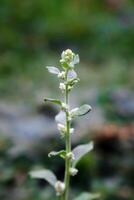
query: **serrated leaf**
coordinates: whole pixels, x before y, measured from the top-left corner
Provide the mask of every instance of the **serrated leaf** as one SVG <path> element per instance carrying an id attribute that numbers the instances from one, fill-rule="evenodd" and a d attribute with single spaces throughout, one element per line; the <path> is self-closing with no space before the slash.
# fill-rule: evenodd
<path id="1" fill-rule="evenodd" d="M 56 103 L 54 104 L 62 105 L 62 102 L 61 101 L 57 99 L 45 98 L 44 101 L 47 102 Z"/>
<path id="2" fill-rule="evenodd" d="M 55 175 L 52 171 L 45 169 L 40 169 L 42 170 L 38 170 L 32 171 L 29 173 L 32 178 L 43 179 L 45 179 L 50 185 L 55 186 L 55 184 L 57 181 L 57 179 Z"/>
<path id="3" fill-rule="evenodd" d="M 91 142 L 87 144 L 80 145 L 73 149 L 75 150 L 71 151 L 73 152 L 75 160 L 73 160 L 72 165 L 74 168 L 78 162 L 82 157 L 93 149 L 93 142 Z"/>
<path id="4" fill-rule="evenodd" d="M 48 66 L 46 67 L 50 73 L 55 74 L 59 74 L 60 72 L 60 70 L 56 67 L 52 66 Z"/>
<path id="5" fill-rule="evenodd" d="M 71 109 L 71 115 L 72 117 L 81 116 L 86 114 L 92 110 L 91 106 L 86 104 L 84 105 L 81 106 L 81 107 L 73 109 L 72 111 Z"/>
<path id="6" fill-rule="evenodd" d="M 48 157 L 56 156 L 60 156 L 61 158 L 65 159 L 66 153 L 66 151 L 64 150 L 63 150 L 56 152 L 57 151 L 53 151 L 48 154 Z"/>
<path id="7" fill-rule="evenodd" d="M 75 200 L 89 200 L 96 199 L 100 197 L 100 194 L 94 194 L 85 192 L 83 193 L 74 199 Z"/>

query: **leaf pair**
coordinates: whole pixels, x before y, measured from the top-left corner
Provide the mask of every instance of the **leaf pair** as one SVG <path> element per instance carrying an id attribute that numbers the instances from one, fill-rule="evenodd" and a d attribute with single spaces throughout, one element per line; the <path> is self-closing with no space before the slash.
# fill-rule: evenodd
<path id="1" fill-rule="evenodd" d="M 49 98 L 45 98 L 44 101 L 46 102 L 50 102 L 61 106 L 62 104 L 62 102 L 60 100 L 56 99 Z"/>
<path id="2" fill-rule="evenodd" d="M 56 181 L 57 183 L 57 178 L 53 172 L 47 169 L 42 169 L 38 170 L 32 171 L 29 173 L 32 178 L 43 179 L 45 179 L 50 185 L 55 186 Z M 90 142 L 90 143 L 82 145 L 77 146 L 72 152 L 74 154 L 75 160 L 73 160 L 72 165 L 74 167 L 76 166 L 78 162 L 82 157 L 93 149 L 93 142 Z M 66 154 L 65 150 L 62 150 L 58 152 L 53 151 L 49 153 L 49 157 L 53 156 L 57 156 L 58 155 L 63 158 L 65 158 Z"/>
<path id="3" fill-rule="evenodd" d="M 93 142 L 89 142 L 91 143 L 80 145 L 79 145 L 75 148 L 73 149 L 72 153 L 74 154 L 74 158 L 75 158 L 72 162 L 72 167 L 75 168 L 77 164 L 81 159 L 82 157 L 93 149 Z M 63 150 L 56 152 L 57 151 L 53 151 L 48 154 L 49 157 L 55 156 L 59 156 L 63 158 L 64 160 L 66 156 L 66 151 L 64 150 Z"/>
<path id="4" fill-rule="evenodd" d="M 67 77 L 68 80 L 73 80 L 71 79 L 77 78 L 77 74 L 73 69 L 69 69 L 71 70 L 68 70 Z M 59 73 L 60 75 L 60 70 L 56 67 L 52 66 L 48 66 L 46 67 L 50 73 L 58 75 Z"/>
<path id="5" fill-rule="evenodd" d="M 64 150 L 63 150 L 56 152 L 57 151 L 53 151 L 48 154 L 48 157 L 56 156 L 60 156 L 61 158 L 65 159 L 66 155 L 66 151 Z"/>
<path id="6" fill-rule="evenodd" d="M 85 104 L 79 107 L 80 108 L 75 108 L 71 110 L 71 116 L 74 117 L 78 116 L 82 116 L 86 114 L 92 110 L 91 106 L 87 104 Z M 55 103 L 56 104 L 62 106 L 62 103 L 59 99 L 45 98 L 44 101 L 47 102 Z"/>

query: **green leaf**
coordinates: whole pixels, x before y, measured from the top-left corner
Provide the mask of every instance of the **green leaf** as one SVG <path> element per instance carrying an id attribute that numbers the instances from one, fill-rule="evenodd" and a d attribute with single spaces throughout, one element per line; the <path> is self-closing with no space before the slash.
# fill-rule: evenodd
<path id="1" fill-rule="evenodd" d="M 72 62 L 73 65 L 75 65 L 79 63 L 80 61 L 79 55 L 77 53 L 74 57 L 74 58 Z"/>
<path id="2" fill-rule="evenodd" d="M 80 59 L 79 60 L 79 56 L 80 55 L 76 54 L 73 59 L 70 63 L 70 67 L 73 68 L 74 68 L 75 65 L 79 63 Z"/>
<path id="3" fill-rule="evenodd" d="M 71 115 L 72 117 L 81 116 L 86 114 L 92 110 L 91 106 L 86 104 L 84 105 L 81 106 L 81 107 L 73 109 L 72 111 L 71 109 Z"/>
<path id="4" fill-rule="evenodd" d="M 43 179 L 45 179 L 50 185 L 55 186 L 55 184 L 57 181 L 57 179 L 53 172 L 49 170 L 45 169 L 40 169 L 42 170 L 38 170 L 32 171 L 29 173 L 32 178 Z"/>
<path id="5" fill-rule="evenodd" d="M 87 144 L 80 145 L 73 149 L 75 150 L 71 151 L 73 152 L 75 160 L 73 160 L 72 165 L 74 168 L 78 162 L 82 157 L 93 149 L 93 142 L 91 142 Z"/>
<path id="6" fill-rule="evenodd" d="M 55 117 L 56 122 L 64 125 L 66 124 L 66 116 L 65 112 L 61 110 Z"/>
<path id="7" fill-rule="evenodd" d="M 48 66 L 46 67 L 50 73 L 55 74 L 59 74 L 60 72 L 60 70 L 56 67 L 52 66 Z"/>
<path id="8" fill-rule="evenodd" d="M 62 105 L 62 102 L 61 101 L 57 99 L 45 98 L 44 101 L 47 102 L 56 103 L 54 104 Z"/>
<path id="9" fill-rule="evenodd" d="M 56 156 L 60 156 L 61 158 L 65 159 L 66 153 L 66 151 L 64 150 L 63 150 L 56 152 L 57 151 L 53 151 L 48 154 L 48 157 Z"/>
<path id="10" fill-rule="evenodd" d="M 96 199 L 100 197 L 100 194 L 94 194 L 85 192 L 83 193 L 74 199 L 75 200 L 91 200 Z"/>

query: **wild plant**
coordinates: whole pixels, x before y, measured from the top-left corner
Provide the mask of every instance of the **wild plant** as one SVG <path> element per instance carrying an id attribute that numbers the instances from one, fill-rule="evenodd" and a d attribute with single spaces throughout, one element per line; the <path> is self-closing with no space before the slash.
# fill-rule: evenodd
<path id="1" fill-rule="evenodd" d="M 30 174 L 32 178 L 45 179 L 50 185 L 54 187 L 56 194 L 60 200 L 69 200 L 69 193 L 70 177 L 73 176 L 77 175 L 78 171 L 77 167 L 76 169 L 77 164 L 83 156 L 89 152 L 93 149 L 93 143 L 92 141 L 86 144 L 83 144 L 76 147 L 72 150 L 71 145 L 71 136 L 74 132 L 74 128 L 72 126 L 72 121 L 77 117 L 83 116 L 91 111 L 91 106 L 86 104 L 76 108 L 71 109 L 70 107 L 69 96 L 70 92 L 72 91 L 74 87 L 79 81 L 79 79 L 75 70 L 76 65 L 79 63 L 79 55 L 71 51 L 73 50 L 68 49 L 64 51 L 63 51 L 61 55 L 60 63 L 60 67 L 51 66 L 47 66 L 48 71 L 53 74 L 57 76 L 60 81 L 59 86 L 59 88 L 64 98 L 64 100 L 62 101 L 58 99 L 46 98 L 43 101 L 53 103 L 58 105 L 60 109 L 60 112 L 56 115 L 55 119 L 57 124 L 57 127 L 59 131 L 62 138 L 65 142 L 65 149 L 63 150 L 50 152 L 48 156 L 50 157 L 55 156 L 59 156 L 64 159 L 65 165 L 65 169 L 64 180 L 57 180 L 56 176 L 51 170 L 47 169 L 42 169 L 34 171 L 31 171 Z M 88 200 L 92 198 L 97 197 L 88 193 L 83 193 L 78 197 L 73 200 Z"/>

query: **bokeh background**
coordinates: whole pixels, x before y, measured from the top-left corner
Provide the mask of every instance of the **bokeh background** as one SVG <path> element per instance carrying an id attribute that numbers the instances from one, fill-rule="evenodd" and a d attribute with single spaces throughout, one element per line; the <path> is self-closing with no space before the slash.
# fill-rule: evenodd
<path id="1" fill-rule="evenodd" d="M 1 0 L 0 3 L 0 199 L 5 200 L 51 200 L 55 199 L 54 192 L 44 180 L 31 180 L 28 175 L 29 170 L 40 167 L 45 167 L 55 171 L 59 179 L 63 179 L 64 163 L 62 160 L 56 158 L 52 159 L 48 158 L 47 153 L 53 150 L 61 150 L 64 146 L 64 140 L 61 140 L 54 121 L 54 116 L 58 113 L 58 108 L 51 105 L 45 105 L 43 102 L 44 97 L 61 97 L 58 87 L 58 80 L 47 72 L 45 65 L 59 65 L 60 55 L 63 49 L 70 48 L 80 55 L 81 63 L 77 66 L 78 74 L 81 80 L 71 95 L 72 102 L 72 106 L 78 106 L 84 103 L 89 103 L 93 108 L 92 113 L 85 117 L 74 122 L 76 130 L 74 135 L 72 136 L 73 146 L 94 140 L 95 148 L 93 152 L 85 156 L 78 166 L 79 174 L 71 180 L 71 189 L 70 194 L 72 198 L 82 191 L 97 192 L 101 194 L 101 199 L 106 200 L 134 200 L 134 194 L 134 122 L 134 48 L 134 0 L 54 0 L 50 1 L 44 0 Z"/>

